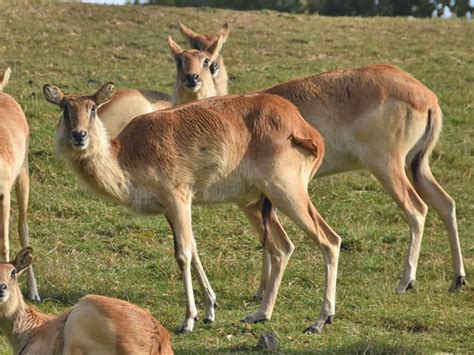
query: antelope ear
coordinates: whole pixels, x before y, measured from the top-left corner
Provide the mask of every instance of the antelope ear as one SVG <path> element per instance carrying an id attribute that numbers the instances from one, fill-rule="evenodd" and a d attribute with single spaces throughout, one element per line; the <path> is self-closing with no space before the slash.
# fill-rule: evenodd
<path id="1" fill-rule="evenodd" d="M 4 90 L 3 89 L 7 84 L 10 78 L 11 70 L 11 69 L 12 68 L 8 67 L 0 78 L 1 78 L 0 87 L 0 91 Z"/>
<path id="2" fill-rule="evenodd" d="M 223 38 L 223 42 L 224 44 L 227 40 L 228 36 L 230 32 L 230 27 L 228 23 L 225 23 L 222 27 L 219 33 Z"/>
<path id="3" fill-rule="evenodd" d="M 179 53 L 183 52 L 183 49 L 173 40 L 171 36 L 169 36 L 167 41 L 168 43 L 169 48 L 173 57 L 176 57 Z"/>
<path id="4" fill-rule="evenodd" d="M 64 95 L 62 91 L 58 88 L 55 86 L 48 84 L 47 84 L 43 86 L 43 94 L 46 100 L 51 103 L 56 105 L 61 106 Z"/>
<path id="5" fill-rule="evenodd" d="M 32 253 L 32 249 L 31 247 L 27 247 L 23 249 L 17 254 L 17 255 L 15 259 L 12 263 L 15 267 L 18 272 L 20 272 L 25 269 L 29 267 L 31 265 L 33 257 Z"/>
<path id="6" fill-rule="evenodd" d="M 180 31 L 184 38 L 190 42 L 190 44 L 192 40 L 195 36 L 196 37 L 200 35 L 196 33 L 188 27 L 182 23 L 180 22 L 178 22 L 178 24 Z"/>
<path id="7" fill-rule="evenodd" d="M 215 61 L 221 52 L 224 41 L 222 36 L 218 36 L 220 37 L 208 47 L 205 51 L 210 55 L 210 59 L 211 61 Z"/>
<path id="8" fill-rule="evenodd" d="M 107 102 L 112 98 L 115 93 L 115 88 L 113 82 L 109 82 L 105 84 L 93 95 L 92 100 L 96 103 L 97 107 L 99 107 Z"/>

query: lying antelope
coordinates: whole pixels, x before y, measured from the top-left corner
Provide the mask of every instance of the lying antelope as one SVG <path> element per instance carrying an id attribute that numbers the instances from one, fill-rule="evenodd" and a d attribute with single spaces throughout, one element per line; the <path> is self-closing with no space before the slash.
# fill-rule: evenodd
<path id="1" fill-rule="evenodd" d="M 0 205 L 0 260 L 9 261 L 9 230 L 11 201 L 10 200 L 11 190 L 14 185 L 17 199 L 19 213 L 18 226 L 18 230 L 22 247 L 28 246 L 29 242 L 29 235 L 27 219 L 27 212 L 29 193 L 28 150 L 29 132 L 29 128 L 23 111 L 17 102 L 10 96 L 2 92 L 10 77 L 11 70 L 9 67 L 0 78 Z M 40 297 L 37 290 L 36 282 L 32 268 L 30 268 L 27 275 L 28 291 L 29 297 L 34 300 L 39 301 Z"/>
<path id="2" fill-rule="evenodd" d="M 173 105 L 182 104 L 201 99 L 219 95 L 227 94 L 227 76 L 220 52 L 229 32 L 224 36 L 218 37 L 207 46 L 200 50 L 183 50 L 170 36 L 167 43 L 176 62 L 177 74 L 172 97 L 163 93 L 149 90 L 123 89 L 117 91 L 110 101 L 101 106 L 98 112 L 111 137 L 116 137 L 127 124 L 134 118 L 147 113 L 167 108 Z M 216 68 L 215 62 L 221 63 Z"/>
<path id="3" fill-rule="evenodd" d="M 326 152 L 322 165 L 317 174 L 321 176 L 365 168 L 375 176 L 405 214 L 409 225 L 409 247 L 403 276 L 396 289 L 396 293 L 401 293 L 413 287 L 416 277 L 416 272 L 428 203 L 440 216 L 448 232 L 454 270 L 454 279 L 449 291 L 454 291 L 465 284 L 465 275 L 458 233 L 454 200 L 446 193 L 433 176 L 429 164 L 430 154 L 438 139 L 442 126 L 442 113 L 436 95 L 424 85 L 409 74 L 394 66 L 378 64 L 359 68 L 329 72 L 293 80 L 272 87 L 260 92 L 276 94 L 287 99 L 298 107 L 305 120 L 318 130 L 325 139 Z M 270 267 L 269 258 L 267 254 L 264 258 L 264 265 L 261 284 L 256 297 L 261 297 Z"/>
<path id="4" fill-rule="evenodd" d="M 221 36 L 224 44 L 226 42 L 231 29 L 227 23 L 222 26 L 218 33 L 209 35 L 200 34 L 195 32 L 185 25 L 180 22 L 179 27 L 182 34 L 188 42 L 191 48 L 200 51 L 204 51 L 220 38 Z M 223 96 L 228 94 L 228 76 L 222 55 L 220 53 L 215 60 L 210 63 L 210 70 L 213 77 L 213 80 L 216 91 L 216 96 Z"/>
<path id="5" fill-rule="evenodd" d="M 0 329 L 7 338 L 13 349 L 14 354 L 34 355 L 41 354 L 62 354 L 66 355 L 81 354 L 156 354 L 169 355 L 173 354 L 171 347 L 170 334 L 150 313 L 134 305 L 121 300 L 95 295 L 89 295 L 83 298 L 73 307 L 58 316 L 47 315 L 40 312 L 35 308 L 25 304 L 16 278 L 31 265 L 32 258 L 32 248 L 24 248 L 18 254 L 13 262 L 0 262 Z"/>
<path id="6" fill-rule="evenodd" d="M 307 185 L 321 163 L 324 149 L 322 137 L 304 121 L 294 106 L 278 96 L 264 94 L 243 96 L 230 96 L 209 99 L 171 109 L 154 112 L 134 119 L 115 139 L 110 141 L 103 125 L 97 115 L 97 108 L 113 96 L 113 84 L 107 83 L 91 96 L 65 96 L 60 89 L 51 85 L 45 85 L 43 91 L 46 100 L 61 107 L 63 114 L 57 127 L 57 149 L 76 177 L 98 195 L 107 197 L 141 214 L 164 214 L 173 230 L 176 259 L 183 276 L 187 302 L 185 316 L 180 331 L 192 331 L 197 313 L 191 279 L 191 264 L 196 272 L 205 300 L 205 322 L 214 321 L 215 295 L 201 265 L 192 231 L 191 218 L 191 205 L 235 202 L 259 232 L 272 264 L 263 300 L 258 310 L 244 318 L 248 323 L 270 319 L 283 273 L 294 247 L 280 224 L 272 206 L 277 207 L 306 232 L 320 246 L 326 265 L 324 304 L 318 319 L 311 327 L 320 329 L 325 323 L 331 321 L 335 311 L 335 290 L 340 238 L 324 221 L 313 206 L 307 192 Z"/>

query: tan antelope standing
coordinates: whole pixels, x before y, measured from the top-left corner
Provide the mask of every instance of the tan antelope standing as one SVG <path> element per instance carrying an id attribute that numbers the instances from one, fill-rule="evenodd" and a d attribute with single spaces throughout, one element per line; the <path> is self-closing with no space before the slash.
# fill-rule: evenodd
<path id="1" fill-rule="evenodd" d="M 29 132 L 29 127 L 22 109 L 16 101 L 9 95 L 2 92 L 10 77 L 11 70 L 9 67 L 0 78 L 0 205 L 0 260 L 9 261 L 9 233 L 11 198 L 11 191 L 14 185 L 17 199 L 19 213 L 18 222 L 18 231 L 20 239 L 20 244 L 24 247 L 29 246 L 29 234 L 27 218 L 27 213 L 29 194 L 28 152 Z M 30 268 L 27 275 L 28 291 L 29 297 L 34 300 L 39 301 L 40 297 L 38 293 L 35 277 L 32 268 Z"/>
<path id="2" fill-rule="evenodd" d="M 74 306 L 58 316 L 43 314 L 35 308 L 26 304 L 22 297 L 17 278 L 19 274 L 30 266 L 32 261 L 31 248 L 25 248 L 19 252 L 14 262 L 0 262 L 0 329 L 7 338 L 15 354 L 29 355 L 50 354 L 74 355 L 78 354 L 99 355 L 127 354 L 134 355 L 169 355 L 173 354 L 171 347 L 171 337 L 168 331 L 148 312 L 132 304 L 118 299 L 94 295 L 89 295 L 83 298 Z"/>
<path id="3" fill-rule="evenodd" d="M 220 52 L 228 35 L 229 27 L 225 25 L 221 31 L 222 39 L 218 36 L 208 37 L 208 45 L 201 45 L 201 50 L 184 50 L 169 37 L 168 43 L 177 67 L 176 79 L 172 96 L 160 92 L 141 89 L 119 89 L 110 101 L 101 106 L 98 112 L 111 137 L 116 137 L 125 126 L 134 118 L 147 113 L 167 108 L 173 105 L 185 103 L 214 96 L 227 94 L 227 73 Z"/>
<path id="4" fill-rule="evenodd" d="M 365 67 L 324 73 L 293 80 L 275 86 L 260 92 L 280 95 L 296 105 L 305 119 L 324 136 L 326 148 L 326 153 L 317 175 L 322 176 L 366 168 L 373 174 L 403 211 L 409 224 L 409 248 L 402 279 L 396 289 L 396 293 L 401 293 L 414 286 L 420 247 L 428 204 L 440 215 L 448 233 L 454 271 L 454 278 L 449 291 L 454 291 L 465 284 L 465 273 L 458 233 L 454 200 L 447 194 L 432 175 L 429 165 L 429 156 L 438 139 L 442 124 L 442 115 L 436 95 L 423 84 L 401 69 L 387 65 L 370 65 Z M 192 47 L 198 49 L 206 46 L 214 37 L 199 34 L 180 24 L 181 31 Z M 261 298 L 270 266 L 267 255 L 264 259 L 264 264 L 260 287 L 256 294 L 256 298 Z"/>
<path id="5" fill-rule="evenodd" d="M 326 151 L 322 165 L 316 175 L 321 176 L 365 168 L 375 176 L 405 214 L 409 227 L 409 246 L 403 276 L 395 291 L 400 294 L 413 287 L 416 277 L 416 272 L 428 203 L 439 214 L 448 232 L 454 270 L 454 278 L 449 290 L 453 292 L 465 284 L 465 274 L 458 232 L 454 200 L 446 193 L 433 176 L 429 164 L 429 157 L 438 139 L 442 126 L 442 113 L 436 95 L 419 81 L 404 71 L 394 66 L 378 64 L 364 67 L 323 73 L 289 81 L 260 92 L 280 95 L 297 106 L 306 121 L 318 130 L 324 138 Z M 263 273 L 257 297 L 261 297 L 271 265 L 267 254 L 263 262 Z"/>
<path id="6" fill-rule="evenodd" d="M 218 33 L 205 35 L 206 34 L 200 34 L 195 32 L 185 25 L 180 22 L 179 27 L 182 34 L 188 42 L 191 48 L 200 51 L 204 51 L 217 41 L 218 41 L 221 36 L 224 44 L 227 40 L 230 31 L 230 27 L 227 23 L 222 26 Z M 213 80 L 216 91 L 216 96 L 223 96 L 228 94 L 228 76 L 222 55 L 219 54 L 216 59 L 211 62 L 210 66 L 210 70 L 213 77 Z"/>
<path id="7" fill-rule="evenodd" d="M 175 108 L 154 112 L 135 119 L 113 140 L 109 140 L 102 123 L 97 116 L 97 108 L 113 95 L 113 85 L 108 83 L 92 96 L 66 96 L 56 87 L 46 84 L 43 90 L 46 100 L 62 108 L 63 114 L 57 127 L 57 149 L 76 177 L 98 195 L 105 196 L 141 214 L 164 214 L 173 230 L 176 259 L 183 276 L 186 296 L 186 313 L 180 331 L 192 331 L 197 313 L 191 279 L 191 264 L 195 271 L 205 299 L 205 322 L 214 321 L 215 295 L 205 274 L 198 255 L 191 224 L 191 204 L 236 203 L 261 233 L 263 243 L 268 251 L 272 265 L 262 303 L 257 311 L 247 316 L 244 321 L 253 322 L 270 319 L 283 272 L 294 247 L 283 229 L 272 207 L 273 204 L 305 231 L 320 246 L 326 265 L 324 304 L 317 320 L 310 328 L 320 329 L 327 322 L 331 321 L 335 311 L 336 278 L 340 239 L 321 217 L 313 206 L 307 192 L 307 184 L 315 173 L 322 159 L 324 149 L 322 137 L 305 122 L 292 104 L 277 96 L 269 95 L 229 96 L 204 100 Z"/>

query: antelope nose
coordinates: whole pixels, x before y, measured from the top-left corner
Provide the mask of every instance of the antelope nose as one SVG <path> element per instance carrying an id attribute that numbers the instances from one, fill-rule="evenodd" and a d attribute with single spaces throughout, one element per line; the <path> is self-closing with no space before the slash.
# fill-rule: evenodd
<path id="1" fill-rule="evenodd" d="M 81 143 L 85 140 L 87 136 L 87 132 L 84 130 L 76 130 L 71 132 L 71 136 L 75 142 Z"/>
<path id="2" fill-rule="evenodd" d="M 190 86 L 196 86 L 197 82 L 199 78 L 199 76 L 200 75 L 192 73 L 194 74 L 186 74 L 185 77 L 187 81 Z"/>

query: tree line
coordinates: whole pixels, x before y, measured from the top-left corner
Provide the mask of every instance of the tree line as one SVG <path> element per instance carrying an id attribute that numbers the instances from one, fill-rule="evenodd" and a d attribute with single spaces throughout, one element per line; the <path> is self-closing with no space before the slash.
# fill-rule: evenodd
<path id="1" fill-rule="evenodd" d="M 192 7 L 203 7 L 224 8 L 242 10 L 255 10 L 268 9 L 285 12 L 296 13 L 315 13 L 327 16 L 409 16 L 422 17 L 441 16 L 446 6 L 452 14 L 460 17 L 465 16 L 466 12 L 474 10 L 470 5 L 470 0 L 148 0 L 146 4 L 183 7 L 187 6 Z M 132 1 L 136 3 L 143 3 L 143 1 L 137 0 Z"/>

